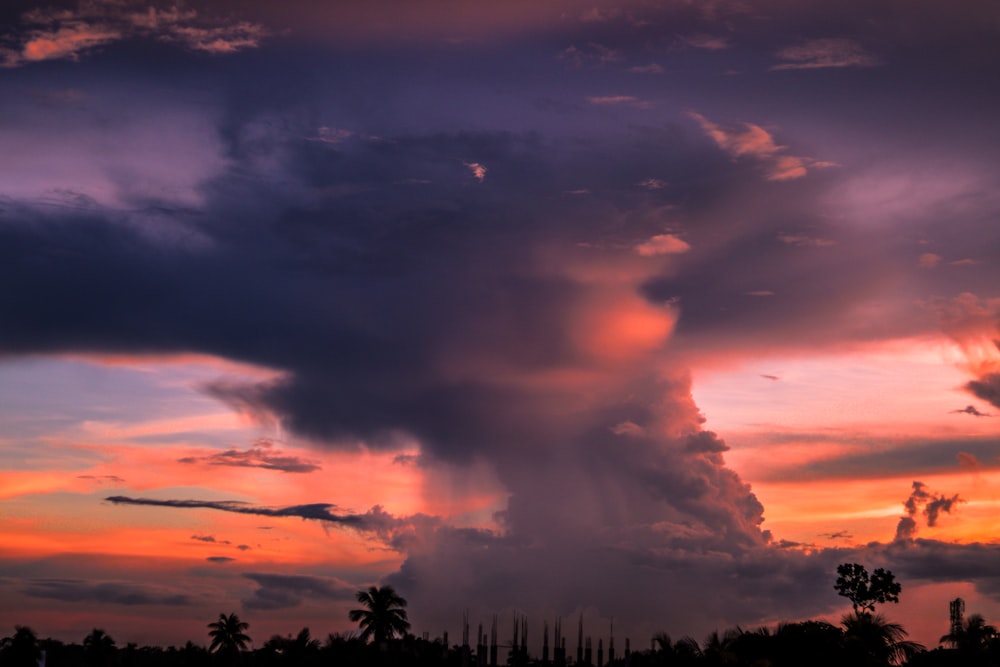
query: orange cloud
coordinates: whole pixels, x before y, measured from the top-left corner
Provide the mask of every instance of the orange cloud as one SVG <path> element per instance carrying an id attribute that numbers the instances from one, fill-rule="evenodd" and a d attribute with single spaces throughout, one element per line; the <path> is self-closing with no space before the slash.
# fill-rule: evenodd
<path id="1" fill-rule="evenodd" d="M 635 246 L 634 249 L 637 254 L 644 257 L 650 257 L 671 254 L 680 254 L 689 251 L 691 246 L 681 239 L 673 234 L 660 234 L 652 237 L 646 241 Z"/>
<path id="2" fill-rule="evenodd" d="M 695 112 L 689 112 L 689 116 L 697 121 L 707 135 L 723 150 L 735 158 L 749 157 L 762 163 L 766 167 L 768 180 L 779 181 L 798 179 L 808 174 L 808 167 L 819 168 L 833 166 L 833 163 L 817 161 L 811 158 L 781 154 L 787 148 L 776 144 L 773 136 L 761 126 L 745 122 L 739 127 L 725 127 L 712 122 L 702 115 Z"/>

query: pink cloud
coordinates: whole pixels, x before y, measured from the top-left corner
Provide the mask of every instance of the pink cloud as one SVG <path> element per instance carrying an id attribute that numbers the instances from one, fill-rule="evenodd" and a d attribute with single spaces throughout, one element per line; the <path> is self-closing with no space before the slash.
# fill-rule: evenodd
<path id="1" fill-rule="evenodd" d="M 833 166 L 833 163 L 817 161 L 811 158 L 783 154 L 787 147 L 776 144 L 772 134 L 760 126 L 750 123 L 743 123 L 739 126 L 722 126 L 695 112 L 689 112 L 689 116 L 698 122 L 706 134 L 723 150 L 735 158 L 747 157 L 759 161 L 766 169 L 768 180 L 777 181 L 793 180 L 806 176 L 809 168 Z"/>
<path id="2" fill-rule="evenodd" d="M 652 237 L 644 242 L 639 244 L 634 247 L 635 252 L 641 256 L 648 257 L 671 254 L 680 254 L 689 251 L 691 246 L 680 238 L 672 234 L 660 234 Z"/>
<path id="3" fill-rule="evenodd" d="M 930 269 L 939 265 L 942 259 L 941 256 L 933 253 L 924 253 L 919 257 L 918 262 L 919 268 Z"/>
<path id="4" fill-rule="evenodd" d="M 487 167 L 477 162 L 464 162 L 463 164 L 468 168 L 473 177 L 477 179 L 480 183 L 484 182 L 486 175 L 488 171 Z"/>

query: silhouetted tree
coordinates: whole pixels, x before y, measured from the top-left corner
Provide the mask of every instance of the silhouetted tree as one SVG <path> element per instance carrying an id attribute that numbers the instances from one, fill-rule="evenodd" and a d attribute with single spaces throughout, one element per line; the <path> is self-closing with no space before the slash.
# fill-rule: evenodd
<path id="1" fill-rule="evenodd" d="M 36 667 L 40 654 L 39 644 L 37 636 L 31 628 L 24 626 L 15 626 L 15 632 L 12 636 L 3 638 L 0 642 L 0 663 L 6 667 Z"/>
<path id="2" fill-rule="evenodd" d="M 218 620 L 207 625 L 210 630 L 208 634 L 213 639 L 208 651 L 233 655 L 237 655 L 240 651 L 245 650 L 251 638 L 243 632 L 249 628 L 249 624 L 240 620 L 234 612 L 227 616 L 221 612 Z"/>
<path id="3" fill-rule="evenodd" d="M 998 636 L 997 627 L 987 624 L 983 616 L 979 614 L 971 614 L 957 631 L 949 633 L 940 638 L 940 643 L 950 643 L 961 654 L 962 658 L 970 664 L 974 662 L 980 662 L 990 646 Z"/>
<path id="4" fill-rule="evenodd" d="M 84 659 L 85 663 L 94 667 L 105 667 L 113 662 L 115 654 L 115 641 L 102 629 L 95 628 L 83 639 Z"/>
<path id="5" fill-rule="evenodd" d="M 361 630 L 360 638 L 365 641 L 372 637 L 375 646 L 381 646 L 387 641 L 398 635 L 403 636 L 410 628 L 405 608 L 408 602 L 396 593 L 391 586 L 376 587 L 372 586 L 366 591 L 359 591 L 356 596 L 358 602 L 364 605 L 365 609 L 354 609 L 349 611 L 349 617 L 352 622 L 358 622 Z"/>
<path id="6" fill-rule="evenodd" d="M 889 602 L 898 603 L 901 585 L 895 582 L 893 573 L 882 568 L 875 569 L 870 578 L 865 566 L 855 563 L 843 563 L 837 567 L 838 577 L 834 587 L 840 595 L 849 599 L 852 603 L 854 612 L 867 611 L 874 612 L 875 604 Z"/>
<path id="7" fill-rule="evenodd" d="M 812 667 L 834 667 L 843 664 L 843 653 L 844 631 L 834 625 L 820 621 L 803 621 L 805 622 L 779 624 L 775 631 L 772 655 L 773 662 L 776 667 L 798 667 L 803 664 Z"/>
<path id="8" fill-rule="evenodd" d="M 861 611 L 846 615 L 842 620 L 845 631 L 844 639 L 846 652 L 851 664 L 878 667 L 903 664 L 914 655 L 925 650 L 921 644 L 906 640 L 908 633 L 901 625 L 889 622 L 881 615 Z"/>

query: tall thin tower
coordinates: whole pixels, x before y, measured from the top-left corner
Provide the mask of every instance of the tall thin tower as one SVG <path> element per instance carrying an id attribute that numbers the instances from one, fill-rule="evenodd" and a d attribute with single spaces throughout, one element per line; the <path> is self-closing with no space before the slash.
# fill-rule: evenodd
<path id="1" fill-rule="evenodd" d="M 963 630 L 965 604 L 963 598 L 957 598 L 950 602 L 949 606 L 950 612 L 950 633 L 953 638 L 951 642 L 953 648 L 957 648 L 957 639 L 961 634 Z"/>

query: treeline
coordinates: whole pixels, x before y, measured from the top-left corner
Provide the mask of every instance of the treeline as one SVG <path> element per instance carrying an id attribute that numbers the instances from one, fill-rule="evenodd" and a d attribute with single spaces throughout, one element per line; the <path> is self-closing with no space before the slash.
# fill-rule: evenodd
<path id="1" fill-rule="evenodd" d="M 878 568 L 870 575 L 861 564 L 840 564 L 835 589 L 852 603 L 853 610 L 837 625 L 819 621 L 796 622 L 752 630 L 737 628 L 711 634 L 701 643 L 687 636 L 674 641 L 667 633 L 656 633 L 648 649 L 623 653 L 604 663 L 604 652 L 599 647 L 595 665 L 589 644 L 585 654 L 580 646 L 576 660 L 560 650 L 549 659 L 547 634 L 542 656 L 530 656 L 525 646 L 517 640 L 517 623 L 505 665 L 509 667 L 886 667 L 1000 667 L 1000 635 L 978 613 L 963 618 L 964 604 L 959 598 L 952 603 L 952 630 L 939 640 L 944 646 L 930 650 L 908 639 L 905 629 L 875 612 L 876 605 L 897 601 L 901 589 L 891 572 Z M 355 595 L 362 608 L 349 610 L 348 617 L 359 626 L 359 634 L 329 634 L 323 642 L 313 638 L 308 628 L 287 636 L 276 635 L 253 649 L 248 624 L 234 613 L 221 615 L 207 626 L 210 642 L 207 647 L 188 641 L 182 648 L 139 647 L 132 643 L 120 648 L 104 630 L 95 629 L 79 644 L 39 639 L 31 628 L 17 626 L 13 635 L 0 639 L 0 667 L 497 667 L 495 628 L 489 647 L 450 646 L 447 639 L 418 638 L 409 633 L 405 599 L 388 586 L 371 587 Z"/>
<path id="2" fill-rule="evenodd" d="M 893 665 L 912 667 L 1000 667 L 1000 641 L 995 630 L 975 614 L 966 619 L 960 632 L 941 637 L 949 646 L 928 650 L 905 639 L 906 631 L 877 614 L 862 612 L 847 615 L 840 626 L 818 621 L 780 624 L 774 628 L 734 629 L 713 633 L 700 642 L 688 637 L 675 640 L 665 633 L 656 634 L 651 646 L 598 667 L 881 667 Z M 189 642 L 182 647 L 119 646 L 106 632 L 96 629 L 79 643 L 65 643 L 51 639 L 39 640 L 29 628 L 17 627 L 14 634 L 1 640 L 0 665 L 5 667 L 147 667 L 479 667 L 489 664 L 468 647 L 448 646 L 440 639 L 427 639 L 408 634 L 374 643 L 353 635 L 331 634 L 321 641 L 312 637 L 307 627 L 295 635 L 273 636 L 257 648 L 235 651 L 218 644 L 214 648 Z M 505 661 L 508 667 L 555 667 L 555 662 L 517 652 Z M 567 667 L 584 667 L 568 656 Z"/>

